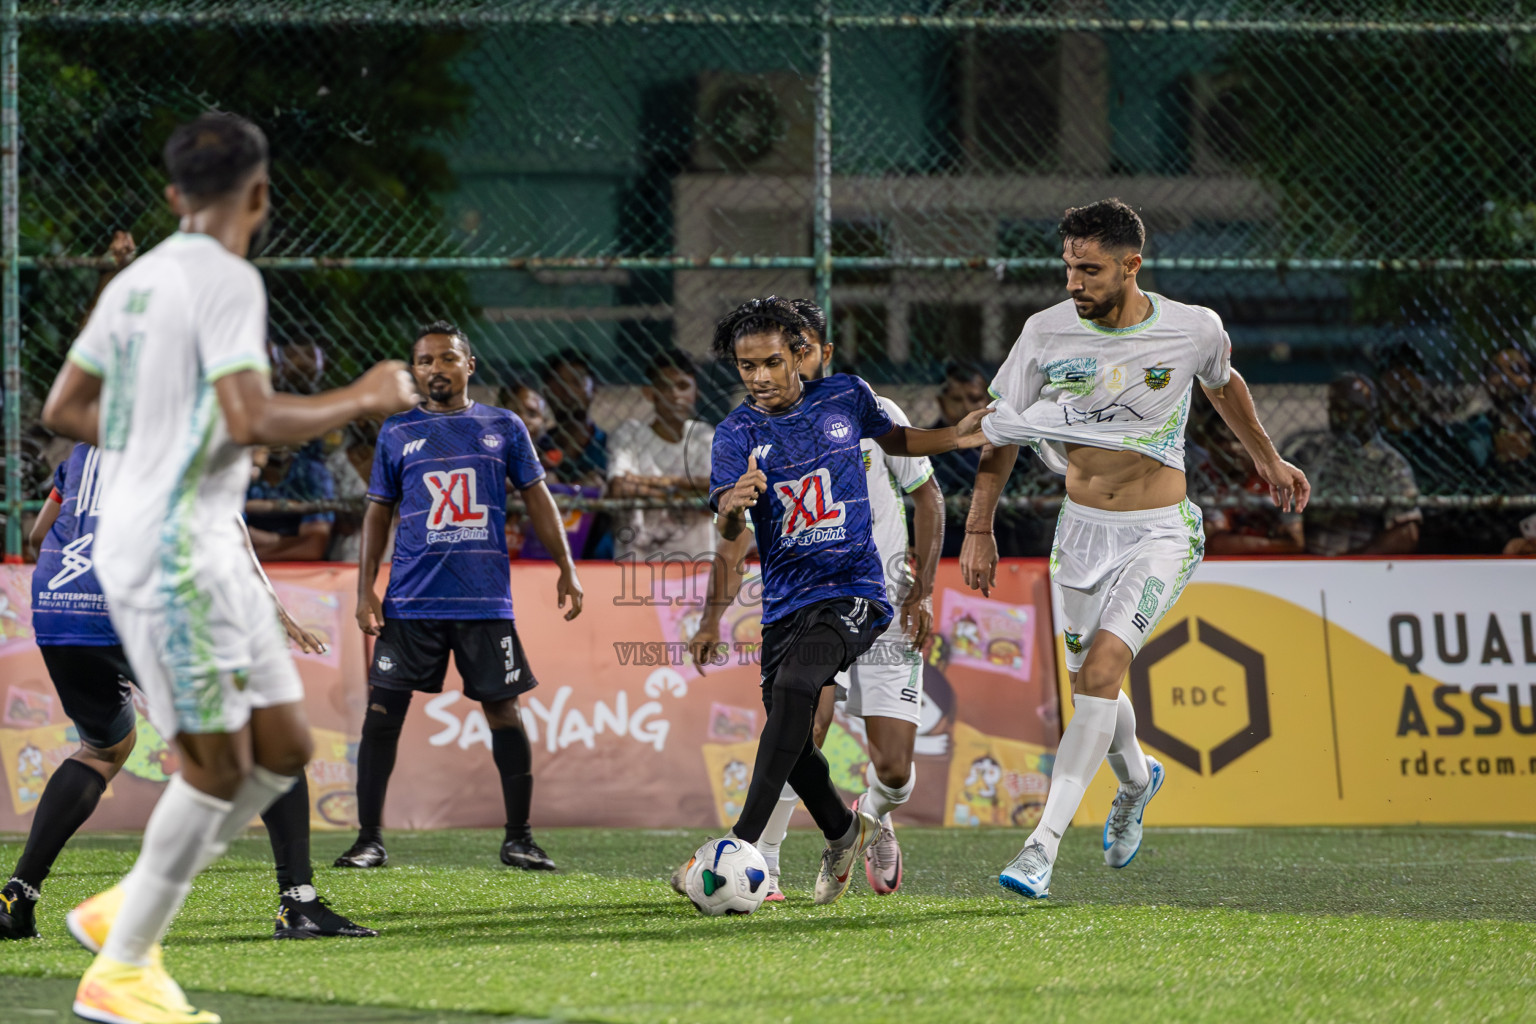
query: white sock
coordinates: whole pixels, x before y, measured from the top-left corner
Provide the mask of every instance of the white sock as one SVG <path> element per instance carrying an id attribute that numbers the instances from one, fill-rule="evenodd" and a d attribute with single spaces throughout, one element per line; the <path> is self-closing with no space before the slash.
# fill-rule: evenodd
<path id="1" fill-rule="evenodd" d="M 242 782 L 231 802 L 231 810 L 205 851 L 205 858 L 197 867 L 197 874 L 226 852 L 230 842 L 244 831 L 253 819 L 262 813 L 278 799 L 289 791 L 296 782 L 296 777 L 279 775 L 256 764 L 249 776 Z"/>
<path id="2" fill-rule="evenodd" d="M 123 880 L 124 898 L 101 954 L 116 961 L 142 966 L 147 963 L 150 949 L 161 940 L 184 902 L 193 878 L 206 862 L 206 851 L 231 808 L 231 803 L 196 790 L 178 774 L 174 775 L 157 803 L 146 826 L 139 857 L 129 875 Z"/>
<path id="3" fill-rule="evenodd" d="M 302 903 L 313 903 L 317 898 L 317 892 L 313 885 L 307 884 L 290 887 L 280 892 L 280 896 Z"/>
<path id="4" fill-rule="evenodd" d="M 787 834 L 788 826 L 799 799 L 792 786 L 787 782 L 756 846 L 764 858 L 771 872 L 779 871 L 780 847 Z"/>
<path id="5" fill-rule="evenodd" d="M 1115 730 L 1106 758 L 1118 781 L 1140 787 L 1146 784 L 1150 779 L 1146 757 L 1136 738 L 1136 720 L 1133 706 L 1127 694 L 1123 690 L 1118 694 Z"/>
<path id="6" fill-rule="evenodd" d="M 1050 858 L 1054 861 L 1060 840 L 1080 804 L 1088 784 L 1104 759 L 1115 731 L 1117 708 L 1117 701 L 1077 694 L 1074 698 L 1075 713 L 1065 730 L 1058 748 L 1051 777 L 1047 802 L 1040 821 L 1029 840 L 1043 843 Z"/>
<path id="7" fill-rule="evenodd" d="M 881 782 L 871 761 L 866 770 L 867 791 L 861 806 L 880 820 L 885 826 L 890 826 L 890 812 L 905 803 L 910 797 L 915 786 L 915 764 L 911 766 L 907 782 L 901 788 L 892 788 Z"/>

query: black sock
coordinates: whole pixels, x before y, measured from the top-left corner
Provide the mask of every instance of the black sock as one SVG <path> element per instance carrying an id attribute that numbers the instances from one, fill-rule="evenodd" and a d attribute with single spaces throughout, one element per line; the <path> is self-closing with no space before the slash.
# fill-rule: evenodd
<path id="1" fill-rule="evenodd" d="M 263 812 L 261 818 L 267 829 L 272 848 L 279 891 L 285 891 L 296 886 L 312 884 L 313 876 L 310 853 L 310 798 L 306 775 L 301 773 L 292 788 Z"/>
<path id="2" fill-rule="evenodd" d="M 529 822 L 533 781 L 531 773 L 531 747 L 525 730 L 520 725 L 509 728 L 491 730 L 493 758 L 500 776 L 506 817 L 506 838 L 511 839 L 527 839 L 531 837 Z"/>
<path id="3" fill-rule="evenodd" d="M 409 691 L 399 691 L 370 686 L 368 710 L 365 715 L 358 752 L 357 789 L 360 840 L 381 841 L 382 815 L 389 779 L 394 768 L 400 735 L 412 696 Z"/>
<path id="4" fill-rule="evenodd" d="M 768 715 L 761 735 L 748 794 L 732 834 L 750 843 L 757 843 L 775 807 L 786 782 L 796 778 L 795 789 L 820 828 L 830 838 L 839 838 L 846 830 L 851 817 L 831 781 L 827 763 L 811 739 L 814 716 L 822 685 L 831 680 L 837 671 L 836 656 L 843 649 L 841 637 L 833 626 L 822 624 L 808 630 L 785 657 L 763 695 Z"/>
<path id="5" fill-rule="evenodd" d="M 47 783 L 38 804 L 25 847 L 14 872 L 14 877 L 35 889 L 40 889 L 63 847 L 93 813 L 106 787 L 106 781 L 101 774 L 78 759 L 70 758 L 60 764 Z"/>

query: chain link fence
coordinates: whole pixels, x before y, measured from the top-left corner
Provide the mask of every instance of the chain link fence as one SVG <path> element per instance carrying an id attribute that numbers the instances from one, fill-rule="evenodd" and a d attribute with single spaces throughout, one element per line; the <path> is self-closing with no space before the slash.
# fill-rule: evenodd
<path id="1" fill-rule="evenodd" d="M 158 152 L 174 124 L 213 106 L 252 116 L 272 140 L 273 232 L 258 260 L 269 287 L 280 383 L 297 388 L 338 385 L 378 358 L 405 355 L 417 324 L 446 317 L 466 329 L 479 355 L 478 395 L 549 417 L 556 447 L 565 422 L 588 419 L 612 435 L 626 419 L 648 420 L 647 368 L 660 351 L 676 348 L 699 361 L 699 419 L 717 422 L 741 396 L 732 372 L 707 360 L 711 324 L 736 302 L 769 292 L 816 298 L 829 308 L 837 361 L 901 403 L 918 426 L 965 411 L 1029 315 L 1063 298 L 1056 224 L 1064 208 L 1115 195 L 1139 208 L 1150 232 L 1143 287 L 1217 310 L 1279 447 L 1319 460 L 1318 517 L 1363 520 L 1421 508 L 1420 551 L 1500 551 L 1536 504 L 1536 390 L 1528 346 L 1536 303 L 1536 3 L 1519 0 L 1296 0 L 849 0 L 760 3 L 545 0 L 515 3 L 222 0 L 9 0 L 4 9 L 7 126 L 20 128 L 5 161 L 7 551 L 13 555 L 61 446 L 36 425 L 42 399 L 94 295 L 115 230 L 148 247 L 171 231 Z M 1202 410 L 1191 419 L 1191 489 L 1236 537 L 1292 538 L 1292 526 L 1261 509 L 1225 429 Z M 1047 544 L 1061 483 L 1022 459 L 1004 506 L 1003 548 L 1039 554 Z M 1329 384 L 1347 370 L 1370 378 L 1379 435 L 1402 459 L 1367 458 L 1329 411 Z M 963 460 L 940 471 L 957 526 L 969 490 Z M 562 374 L 561 358 L 585 365 L 591 393 Z"/>

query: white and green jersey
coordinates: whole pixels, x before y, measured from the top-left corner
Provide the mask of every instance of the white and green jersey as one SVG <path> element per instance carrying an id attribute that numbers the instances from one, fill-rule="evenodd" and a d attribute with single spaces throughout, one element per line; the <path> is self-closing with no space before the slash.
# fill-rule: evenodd
<path id="1" fill-rule="evenodd" d="M 1138 452 L 1178 469 L 1183 469 L 1184 434 L 1194 380 L 1214 389 L 1225 385 L 1230 377 L 1231 342 L 1215 312 L 1146 293 L 1153 306 L 1149 318 L 1127 328 L 1109 329 L 1079 318 L 1070 299 L 1031 316 L 991 385 L 995 411 L 982 422 L 985 435 L 995 445 L 1026 444 L 1035 448 L 1051 471 L 1065 474 L 1067 444 Z"/>
<path id="2" fill-rule="evenodd" d="M 95 542 L 96 570 L 109 603 L 155 608 L 249 568 L 238 521 L 251 475 L 248 449 L 231 441 L 212 384 L 222 376 L 248 369 L 268 372 L 266 292 L 257 269 L 207 235 L 176 233 L 131 264 L 108 284 L 68 358 L 102 380 L 99 433 L 102 514 Z"/>
<path id="3" fill-rule="evenodd" d="M 904 496 L 916 490 L 934 474 L 928 457 L 897 457 L 888 455 L 875 440 L 866 438 L 861 441 L 862 456 L 865 468 L 873 537 L 886 579 L 887 594 L 893 608 L 899 609 L 911 584 L 906 559 L 908 544 Z M 910 426 L 910 422 L 900 407 L 888 397 L 876 396 L 877 402 L 897 426 Z M 899 615 L 892 625 L 899 628 Z"/>

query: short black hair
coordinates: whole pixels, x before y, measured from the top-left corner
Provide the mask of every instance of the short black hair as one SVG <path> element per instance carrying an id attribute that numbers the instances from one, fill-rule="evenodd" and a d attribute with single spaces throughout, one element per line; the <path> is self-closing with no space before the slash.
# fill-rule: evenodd
<path id="1" fill-rule="evenodd" d="M 590 366 L 585 357 L 575 347 L 567 347 L 560 350 L 546 360 L 542 365 L 540 375 L 540 380 L 547 381 L 553 378 L 561 367 L 568 366 L 575 367 L 590 375 Z"/>
<path id="2" fill-rule="evenodd" d="M 784 335 L 789 350 L 793 353 L 803 352 L 809 348 L 810 343 L 806 333 L 810 327 L 791 301 L 774 295 L 744 302 L 718 321 L 715 328 L 712 347 L 717 357 L 723 360 L 733 359 L 735 343 L 740 339 L 753 334 L 777 331 Z"/>
<path id="3" fill-rule="evenodd" d="M 443 335 L 451 337 L 461 344 L 469 356 L 474 357 L 473 348 L 466 334 L 459 328 L 451 322 L 444 319 L 438 319 L 422 325 L 416 332 L 411 349 L 413 359 L 416 344 L 423 338 L 430 335 Z"/>
<path id="4" fill-rule="evenodd" d="M 827 342 L 827 315 L 820 305 L 809 299 L 792 299 L 791 304 L 814 333 L 819 341 L 823 344 Z"/>
<path id="5" fill-rule="evenodd" d="M 172 133 L 163 150 L 163 158 L 172 183 L 186 196 L 198 199 L 214 198 L 230 194 L 252 171 L 268 161 L 268 144 L 264 133 L 253 122 L 234 114 L 211 111 L 177 127 Z"/>
<path id="6" fill-rule="evenodd" d="M 697 377 L 697 367 L 688 355 L 674 348 L 667 348 L 657 352 L 650 361 L 646 371 L 648 380 L 653 384 L 659 384 L 663 373 L 668 369 L 675 369 L 691 377 Z"/>
<path id="7" fill-rule="evenodd" d="M 988 375 L 979 363 L 966 359 L 950 359 L 944 364 L 943 371 L 944 379 L 962 382 L 968 382 L 979 378 L 985 381 Z"/>
<path id="8" fill-rule="evenodd" d="M 1067 209 L 1057 231 L 1063 240 L 1070 238 L 1098 242 L 1107 249 L 1129 248 L 1138 253 L 1144 248 L 1146 238 L 1144 224 L 1135 210 L 1117 198 L 1109 198 L 1081 207 Z"/>

